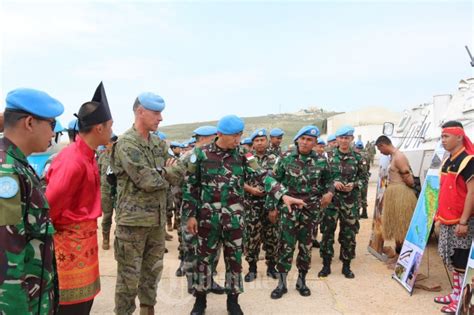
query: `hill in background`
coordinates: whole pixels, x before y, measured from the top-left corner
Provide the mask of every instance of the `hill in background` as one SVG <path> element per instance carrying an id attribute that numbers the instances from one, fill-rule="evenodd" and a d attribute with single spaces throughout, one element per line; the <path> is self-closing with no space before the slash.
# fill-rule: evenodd
<path id="1" fill-rule="evenodd" d="M 242 117 L 245 122 L 245 128 L 243 137 L 248 137 L 256 128 L 266 128 L 268 131 L 273 128 L 277 127 L 282 129 L 285 131 L 285 135 L 283 139 L 283 145 L 287 145 L 291 143 L 294 136 L 300 128 L 306 125 L 315 125 L 320 129 L 322 133 L 326 133 L 326 122 L 327 118 L 340 113 L 336 112 L 329 112 L 319 108 L 311 107 L 310 108 L 301 110 L 295 113 L 273 114 L 264 116 L 250 117 Z M 205 125 L 216 125 L 218 121 L 207 121 L 203 122 L 172 125 L 158 128 L 161 131 L 167 134 L 167 140 L 178 141 L 185 141 L 190 138 L 193 132 L 197 127 Z"/>

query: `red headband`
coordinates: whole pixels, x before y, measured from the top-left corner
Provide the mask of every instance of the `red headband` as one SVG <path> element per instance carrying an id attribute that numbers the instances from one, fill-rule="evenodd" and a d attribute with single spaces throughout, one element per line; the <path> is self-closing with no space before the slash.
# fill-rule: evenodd
<path id="1" fill-rule="evenodd" d="M 470 155 L 474 155 L 474 146 L 470 140 L 465 133 L 463 128 L 459 127 L 447 127 L 442 129 L 442 133 L 444 133 L 454 135 L 458 135 L 463 136 L 463 144 L 465 148 L 467 153 Z"/>

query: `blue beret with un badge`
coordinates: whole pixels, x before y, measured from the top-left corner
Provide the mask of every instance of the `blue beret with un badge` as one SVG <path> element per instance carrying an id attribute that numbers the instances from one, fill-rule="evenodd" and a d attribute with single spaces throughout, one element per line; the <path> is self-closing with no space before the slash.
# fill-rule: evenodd
<path id="1" fill-rule="evenodd" d="M 284 131 L 282 129 L 278 128 L 273 128 L 270 132 L 270 137 L 279 137 L 284 135 Z"/>
<path id="2" fill-rule="evenodd" d="M 336 137 L 347 136 L 353 136 L 354 132 L 354 128 L 351 126 L 342 126 L 336 131 L 335 135 Z"/>
<path id="3" fill-rule="evenodd" d="M 267 136 L 267 132 L 265 128 L 260 128 L 256 130 L 255 130 L 250 137 L 252 141 L 256 138 L 259 137 L 265 137 Z"/>
<path id="4" fill-rule="evenodd" d="M 322 138 L 318 138 L 317 144 L 322 145 L 326 145 L 326 143 Z"/>
<path id="5" fill-rule="evenodd" d="M 301 136 L 305 135 L 310 136 L 317 137 L 320 135 L 320 131 L 319 130 L 316 126 L 309 125 L 300 129 L 294 138 L 293 141 L 297 141 Z"/>
<path id="6" fill-rule="evenodd" d="M 165 103 L 163 99 L 163 98 L 156 94 L 149 92 L 144 92 L 139 95 L 138 98 L 139 103 L 146 109 L 153 111 L 159 112 L 163 111 L 165 107 Z"/>
<path id="7" fill-rule="evenodd" d="M 26 112 L 38 117 L 45 118 L 54 118 L 60 116 L 64 111 L 64 106 L 58 101 L 43 91 L 27 88 L 19 88 L 8 92 L 6 99 L 6 110 L 21 111 Z"/>
<path id="8" fill-rule="evenodd" d="M 356 148 L 361 149 L 363 149 L 364 146 L 362 141 L 360 140 L 358 140 L 355 144 Z"/>
<path id="9" fill-rule="evenodd" d="M 251 145 L 252 143 L 252 139 L 249 137 L 247 137 L 245 138 L 241 141 L 242 146 L 243 145 Z"/>
<path id="10" fill-rule="evenodd" d="M 217 128 L 214 126 L 202 126 L 197 128 L 192 132 L 196 135 L 201 136 L 207 136 L 216 135 L 217 133 Z"/>
<path id="11" fill-rule="evenodd" d="M 225 135 L 230 135 L 237 134 L 242 132 L 244 128 L 244 124 L 243 120 L 235 115 L 229 115 L 222 117 L 219 121 L 217 127 L 218 132 L 219 132 Z"/>
<path id="12" fill-rule="evenodd" d="M 327 141 L 330 142 L 336 141 L 336 137 L 335 134 L 331 134 L 327 137 Z"/>

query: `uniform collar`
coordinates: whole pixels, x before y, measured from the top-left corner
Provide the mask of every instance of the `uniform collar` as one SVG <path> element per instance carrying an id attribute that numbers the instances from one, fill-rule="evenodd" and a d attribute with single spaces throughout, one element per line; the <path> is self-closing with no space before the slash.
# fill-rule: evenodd
<path id="1" fill-rule="evenodd" d="M 225 150 L 221 148 L 216 144 L 217 138 L 209 145 L 209 150 L 210 152 L 221 153 L 226 153 L 231 154 L 237 150 L 237 148 L 233 149 L 231 149 Z"/>
<path id="2" fill-rule="evenodd" d="M 2 145 L 1 145 L 8 155 L 10 155 L 24 164 L 29 164 L 25 155 L 12 141 L 5 137 L 4 137 L 0 139 Z"/>

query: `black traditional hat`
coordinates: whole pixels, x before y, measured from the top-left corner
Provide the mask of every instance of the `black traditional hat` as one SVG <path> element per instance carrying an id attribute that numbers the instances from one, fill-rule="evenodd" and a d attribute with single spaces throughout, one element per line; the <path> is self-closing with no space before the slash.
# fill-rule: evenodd
<path id="1" fill-rule="evenodd" d="M 92 101 L 84 103 L 79 111 L 79 114 L 74 114 L 78 119 L 80 129 L 84 127 L 92 126 L 98 124 L 106 122 L 112 118 L 106 95 L 104 87 L 102 81 L 97 88 L 92 99 Z M 81 111 L 82 107 L 86 106 L 90 106 L 91 102 L 96 107 L 93 111 L 83 115 L 81 115 Z"/>

